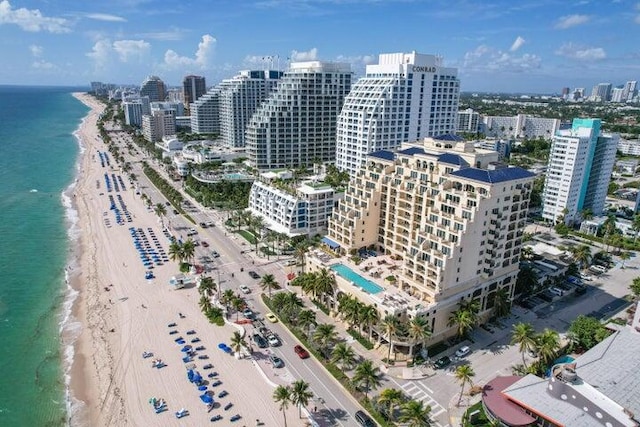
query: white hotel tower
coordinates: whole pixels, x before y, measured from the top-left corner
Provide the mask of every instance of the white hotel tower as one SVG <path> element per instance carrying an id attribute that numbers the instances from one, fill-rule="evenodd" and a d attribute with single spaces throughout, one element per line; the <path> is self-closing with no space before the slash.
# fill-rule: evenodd
<path id="1" fill-rule="evenodd" d="M 345 102 L 337 122 L 337 140 L 336 165 L 339 169 L 347 171 L 353 176 L 360 167 L 364 165 L 367 154 L 378 150 L 398 148 L 402 142 L 418 140 L 430 136 L 434 136 L 456 132 L 459 97 L 459 82 L 456 68 L 443 67 L 443 62 L 441 57 L 413 52 L 383 54 L 379 55 L 379 63 L 366 66 L 366 75 L 355 83 Z"/>

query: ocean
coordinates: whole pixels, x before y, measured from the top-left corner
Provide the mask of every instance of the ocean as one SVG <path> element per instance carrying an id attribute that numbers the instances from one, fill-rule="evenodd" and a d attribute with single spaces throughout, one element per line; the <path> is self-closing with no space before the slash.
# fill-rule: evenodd
<path id="1" fill-rule="evenodd" d="M 83 88 L 0 86 L 0 273 L 0 412 L 0 426 L 61 426 L 67 424 L 69 406 L 66 392 L 67 370 L 73 352 L 68 344 L 78 326 L 71 323 L 70 310 L 73 295 L 66 283 L 66 269 L 69 262 L 73 239 L 77 238 L 76 217 L 65 190 L 70 191 L 77 171 L 78 143 L 73 134 L 89 109 L 72 96 L 72 92 L 88 90 Z"/>

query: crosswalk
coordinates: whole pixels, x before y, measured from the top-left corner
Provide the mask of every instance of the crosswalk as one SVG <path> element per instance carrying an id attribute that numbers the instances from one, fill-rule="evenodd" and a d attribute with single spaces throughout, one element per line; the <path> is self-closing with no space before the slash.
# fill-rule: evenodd
<path id="1" fill-rule="evenodd" d="M 423 383 L 417 381 L 413 381 L 402 384 L 401 388 L 409 397 L 415 400 L 421 401 L 426 405 L 431 406 L 431 418 L 435 420 L 437 418 L 446 413 L 446 409 L 432 398 L 433 391 Z M 439 423 L 434 422 L 434 425 L 441 427 L 446 427 Z"/>

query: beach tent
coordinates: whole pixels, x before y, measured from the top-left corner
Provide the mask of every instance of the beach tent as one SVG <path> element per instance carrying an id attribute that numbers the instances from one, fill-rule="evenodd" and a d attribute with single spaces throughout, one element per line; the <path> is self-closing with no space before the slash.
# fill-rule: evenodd
<path id="1" fill-rule="evenodd" d="M 202 394 L 201 396 L 200 394 L 200 398 L 205 404 L 209 404 L 213 403 L 213 398 L 207 394 Z"/>

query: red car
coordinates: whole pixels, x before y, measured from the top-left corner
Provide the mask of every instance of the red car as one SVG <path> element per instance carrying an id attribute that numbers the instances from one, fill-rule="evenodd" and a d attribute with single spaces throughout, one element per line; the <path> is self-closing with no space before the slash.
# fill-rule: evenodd
<path id="1" fill-rule="evenodd" d="M 295 353 L 302 359 L 304 359 L 309 358 L 309 354 L 302 346 L 298 345 L 297 344 L 294 348 Z"/>
<path id="2" fill-rule="evenodd" d="M 206 248 L 209 247 L 209 244 L 205 241 L 200 242 L 202 243 L 202 246 Z"/>

